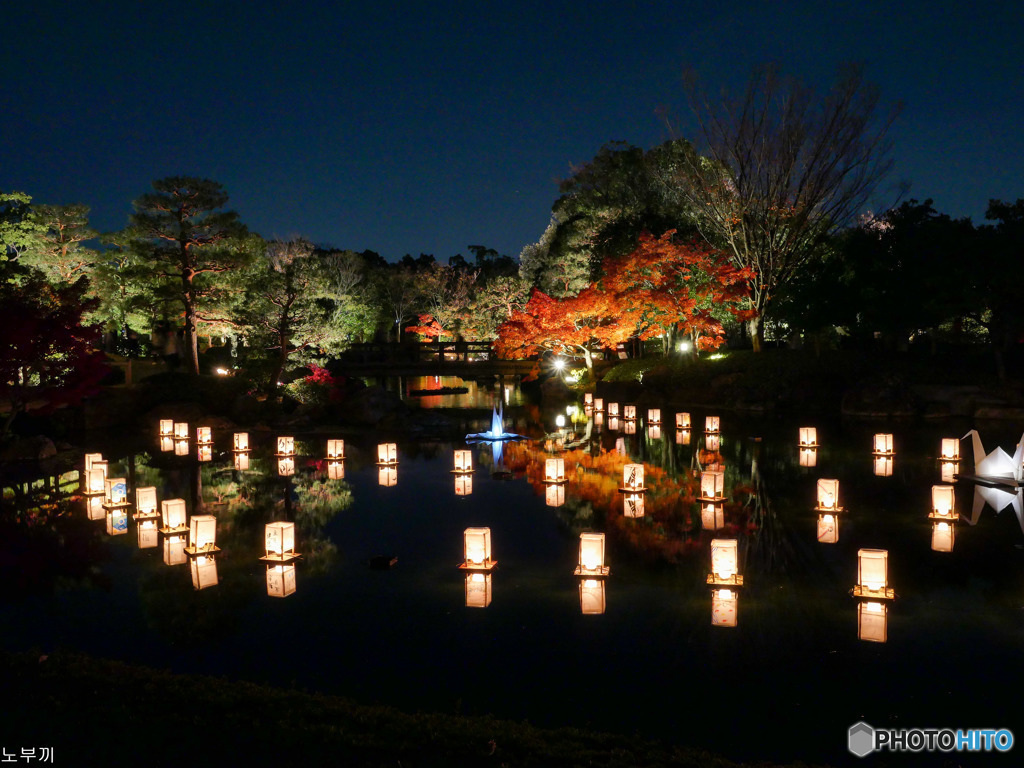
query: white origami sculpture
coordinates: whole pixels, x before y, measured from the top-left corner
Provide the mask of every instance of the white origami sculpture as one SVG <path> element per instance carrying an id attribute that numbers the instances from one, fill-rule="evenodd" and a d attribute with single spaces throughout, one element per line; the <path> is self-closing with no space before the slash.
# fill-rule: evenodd
<path id="1" fill-rule="evenodd" d="M 1024 434 L 1020 440 L 1012 457 L 1002 449 L 998 447 L 986 455 L 977 430 L 970 430 L 964 437 L 971 436 L 974 456 L 975 474 L 979 479 L 1003 485 L 1016 486 L 1020 484 L 1024 475 Z"/>

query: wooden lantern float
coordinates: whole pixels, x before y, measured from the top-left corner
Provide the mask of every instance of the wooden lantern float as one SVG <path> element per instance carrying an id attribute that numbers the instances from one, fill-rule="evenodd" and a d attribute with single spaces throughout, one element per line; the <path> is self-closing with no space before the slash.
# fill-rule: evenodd
<path id="1" fill-rule="evenodd" d="M 189 455 L 189 443 L 188 439 L 180 439 L 176 438 L 174 441 L 174 455 L 182 457 Z"/>
<path id="2" fill-rule="evenodd" d="M 585 532 L 580 534 L 579 559 L 575 572 L 575 576 L 604 577 L 610 574 L 610 568 L 605 565 L 605 533 L 589 533 Z"/>
<path id="3" fill-rule="evenodd" d="M 712 589 L 712 626 L 737 627 L 738 607 L 738 591 L 726 588 Z"/>
<path id="4" fill-rule="evenodd" d="M 720 417 L 716 416 L 707 416 L 705 420 L 705 432 L 709 434 L 718 434 L 720 431 Z"/>
<path id="5" fill-rule="evenodd" d="M 933 520 L 931 540 L 931 550 L 945 553 L 952 552 L 955 538 L 955 528 L 953 522 L 944 520 Z"/>
<path id="6" fill-rule="evenodd" d="M 177 440 L 189 440 L 189 427 L 188 423 L 182 422 L 174 422 L 173 427 L 173 437 Z"/>
<path id="7" fill-rule="evenodd" d="M 193 515 L 189 522 L 189 543 L 185 550 L 186 554 L 192 557 L 211 555 L 220 551 L 216 544 L 216 533 L 217 517 L 210 515 Z"/>
<path id="8" fill-rule="evenodd" d="M 197 445 L 197 460 L 200 462 L 208 462 L 212 460 L 212 444 L 208 443 Z"/>
<path id="9" fill-rule="evenodd" d="M 726 499 L 724 492 L 724 470 L 705 470 L 701 475 L 701 493 L 699 500 L 704 502 L 723 503 Z"/>
<path id="10" fill-rule="evenodd" d="M 155 486 L 136 488 L 136 511 L 133 518 L 137 521 L 146 520 L 157 520 L 160 516 L 157 506 L 157 491 Z"/>
<path id="11" fill-rule="evenodd" d="M 636 406 L 631 404 L 626 404 L 623 408 L 623 418 L 627 421 L 635 421 L 637 417 Z"/>
<path id="12" fill-rule="evenodd" d="M 623 485 L 619 490 L 624 493 L 643 493 L 646 489 L 644 485 L 644 465 L 633 463 L 624 465 L 623 470 Z"/>
<path id="13" fill-rule="evenodd" d="M 378 469 L 378 485 L 384 487 L 394 487 L 397 483 L 397 465 L 381 465 Z"/>
<path id="14" fill-rule="evenodd" d="M 960 517 L 955 511 L 954 487 L 951 485 L 932 485 L 932 510 L 929 516 L 930 519 L 950 522 L 956 520 Z"/>
<path id="15" fill-rule="evenodd" d="M 106 531 L 108 535 L 121 535 L 126 533 L 128 528 L 127 513 L 126 508 L 122 506 L 120 507 L 106 507 Z"/>
<path id="16" fill-rule="evenodd" d="M 546 485 L 545 494 L 546 506 L 559 507 L 565 503 L 565 488 L 563 484 L 551 483 Z"/>
<path id="17" fill-rule="evenodd" d="M 675 423 L 676 429 L 683 430 L 691 430 L 691 418 L 689 412 L 677 412 L 675 415 Z"/>
<path id="18" fill-rule="evenodd" d="M 676 434 L 676 444 L 686 446 L 691 444 L 691 429 L 677 429 Z"/>
<path id="19" fill-rule="evenodd" d="M 160 419 L 158 425 L 158 437 L 174 437 L 174 423 L 172 419 Z"/>
<path id="20" fill-rule="evenodd" d="M 824 512 L 818 515 L 817 522 L 817 541 L 821 543 L 834 544 L 838 542 L 839 530 L 839 518 L 837 514 Z"/>
<path id="21" fill-rule="evenodd" d="M 266 571 L 267 595 L 273 597 L 288 597 L 296 592 L 296 564 L 278 564 L 268 565 Z"/>
<path id="22" fill-rule="evenodd" d="M 156 519 L 146 519 L 139 521 L 137 527 L 137 532 L 138 548 L 143 549 L 154 548 L 158 546 L 159 542 L 159 537 Z"/>
<path id="23" fill-rule="evenodd" d="M 205 426 L 197 427 L 197 444 L 203 445 L 204 444 L 212 444 L 213 440 L 212 437 L 212 428 Z"/>
<path id="24" fill-rule="evenodd" d="M 624 517 L 636 519 L 644 517 L 645 513 L 645 498 L 643 493 L 628 493 L 624 495 Z"/>
<path id="25" fill-rule="evenodd" d="M 661 425 L 662 421 L 661 414 L 661 410 L 656 408 L 648 409 L 647 420 L 648 425 Z"/>
<path id="26" fill-rule="evenodd" d="M 835 479 L 818 479 L 816 484 L 817 500 L 817 505 L 815 509 L 820 512 L 839 512 L 843 509 L 839 504 L 839 481 Z"/>
<path id="27" fill-rule="evenodd" d="M 248 451 L 240 451 L 234 453 L 233 460 L 233 466 L 236 471 L 248 471 L 250 468 L 250 456 Z"/>
<path id="28" fill-rule="evenodd" d="M 327 461 L 327 477 L 331 480 L 342 480 L 345 476 L 345 466 L 343 461 Z"/>
<path id="29" fill-rule="evenodd" d="M 295 460 L 294 455 L 290 456 L 278 456 L 277 461 L 277 472 L 280 477 L 289 477 L 294 475 L 295 471 Z"/>
<path id="30" fill-rule="evenodd" d="M 818 448 L 816 428 L 812 427 L 803 427 L 799 429 L 799 448 Z"/>
<path id="31" fill-rule="evenodd" d="M 866 601 L 858 603 L 858 638 L 864 641 L 884 643 L 887 641 L 887 605 L 880 602 Z"/>
<path id="32" fill-rule="evenodd" d="M 604 413 L 604 399 L 595 397 L 593 401 L 593 409 L 595 413 Z"/>
<path id="33" fill-rule="evenodd" d="M 83 492 L 86 495 L 93 495 L 100 496 L 105 498 L 106 481 L 108 470 L 108 462 L 100 460 L 93 460 L 91 467 L 85 474 L 85 488 Z"/>
<path id="34" fill-rule="evenodd" d="M 609 418 L 619 418 L 619 403 L 608 403 L 607 408 L 607 414 Z"/>
<path id="35" fill-rule="evenodd" d="M 281 457 L 295 457 L 294 436 L 278 436 L 276 443 L 276 456 Z"/>
<path id="36" fill-rule="evenodd" d="M 894 454 L 893 445 L 893 438 L 892 434 L 884 433 L 879 433 L 874 435 L 873 442 L 873 448 L 872 453 L 877 456 L 890 456 Z"/>
<path id="37" fill-rule="evenodd" d="M 326 458 L 330 461 L 343 461 L 345 458 L 345 451 L 344 440 L 340 439 L 329 439 L 327 442 L 327 454 Z"/>
<path id="38" fill-rule="evenodd" d="M 216 586 L 219 582 L 216 559 L 213 556 L 204 554 L 191 558 L 191 570 L 193 586 L 195 590 L 201 590 L 210 587 Z"/>
<path id="39" fill-rule="evenodd" d="M 173 436 L 166 435 L 168 436 L 160 436 L 160 452 L 170 452 L 174 450 L 175 442 Z"/>
<path id="40" fill-rule="evenodd" d="M 485 608 L 490 605 L 492 597 L 492 573 L 479 571 L 473 571 L 465 574 L 465 607 L 480 608 Z"/>
<path id="41" fill-rule="evenodd" d="M 853 591 L 854 596 L 875 599 L 893 599 L 895 595 L 893 589 L 888 586 L 887 577 L 887 564 L 888 554 L 887 550 L 875 549 L 859 549 L 858 554 L 858 579 Z"/>
<path id="42" fill-rule="evenodd" d="M 378 445 L 377 456 L 377 463 L 380 465 L 392 465 L 397 464 L 397 447 L 395 443 L 383 443 Z"/>
<path id="43" fill-rule="evenodd" d="M 566 479 L 564 467 L 564 459 L 560 458 L 548 458 L 545 462 L 545 483 L 565 483 Z"/>
<path id="44" fill-rule="evenodd" d="M 944 438 L 941 440 L 939 460 L 946 462 L 955 462 L 960 460 L 959 440 L 952 438 Z"/>
<path id="45" fill-rule="evenodd" d="M 487 527 L 465 528 L 464 537 L 464 560 L 459 567 L 465 570 L 480 571 L 490 571 L 498 564 L 492 559 L 491 544 L 491 530 Z"/>
<path id="46" fill-rule="evenodd" d="M 705 435 L 705 450 L 712 452 L 718 452 L 720 449 L 720 433 L 711 433 Z"/>
<path id="47" fill-rule="evenodd" d="M 473 473 L 472 451 L 466 449 L 454 450 L 454 464 L 452 472 L 459 473 Z"/>
<path id="48" fill-rule="evenodd" d="M 873 458 L 873 475 L 880 477 L 891 477 L 893 472 L 894 459 L 892 455 L 875 455 Z"/>
<path id="49" fill-rule="evenodd" d="M 606 584 L 604 579 L 584 578 L 579 581 L 580 606 L 582 615 L 600 615 L 605 613 L 606 607 Z"/>
<path id="50" fill-rule="evenodd" d="M 106 478 L 104 481 L 104 505 L 107 509 L 124 507 L 128 506 L 127 493 L 127 480 L 124 478 Z"/>
<path id="51" fill-rule="evenodd" d="M 701 504 L 701 522 L 703 530 L 718 530 L 725 527 L 723 504 L 711 503 Z"/>
<path id="52" fill-rule="evenodd" d="M 185 502 L 182 498 L 165 500 L 161 504 L 161 511 L 163 527 L 159 530 L 165 534 L 174 534 L 183 533 L 188 531 L 187 518 Z"/>
<path id="53" fill-rule="evenodd" d="M 188 560 L 187 556 L 184 551 L 186 543 L 186 536 L 179 534 L 164 536 L 163 543 L 163 562 L 167 565 L 171 566 L 183 564 Z"/>
<path id="54" fill-rule="evenodd" d="M 707 583 L 719 586 L 739 586 L 743 584 L 743 576 L 738 573 L 738 543 L 736 539 L 713 539 L 711 543 L 711 572 L 707 576 Z"/>
<path id="55" fill-rule="evenodd" d="M 265 546 L 266 554 L 259 560 L 271 563 L 290 563 L 301 556 L 295 552 L 295 522 L 277 521 L 265 524 Z"/>
<path id="56" fill-rule="evenodd" d="M 464 473 L 457 473 L 454 477 L 454 490 L 456 496 L 467 496 L 472 494 L 473 486 L 473 478 L 472 474 Z"/>
<path id="57" fill-rule="evenodd" d="M 801 467 L 805 467 L 812 468 L 816 466 L 817 454 L 817 448 L 801 448 L 799 452 L 799 462 Z"/>
<path id="58" fill-rule="evenodd" d="M 245 432 L 237 432 L 233 434 L 233 451 L 238 452 L 248 452 L 250 449 L 249 433 Z"/>

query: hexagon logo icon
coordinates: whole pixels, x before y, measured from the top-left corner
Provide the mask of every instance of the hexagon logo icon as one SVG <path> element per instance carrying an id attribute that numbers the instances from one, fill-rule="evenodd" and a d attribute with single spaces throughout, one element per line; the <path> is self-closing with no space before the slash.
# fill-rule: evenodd
<path id="1" fill-rule="evenodd" d="M 863 757 L 874 751 L 874 729 L 869 725 L 861 721 L 850 727 L 848 733 L 848 750 L 856 756 Z"/>

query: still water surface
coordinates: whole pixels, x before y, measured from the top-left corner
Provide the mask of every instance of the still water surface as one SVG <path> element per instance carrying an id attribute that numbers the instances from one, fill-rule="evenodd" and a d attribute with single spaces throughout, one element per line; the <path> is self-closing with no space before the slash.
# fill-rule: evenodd
<path id="1" fill-rule="evenodd" d="M 845 730 L 858 719 L 883 727 L 1005 727 L 1024 737 L 1015 695 L 1024 685 L 1024 533 L 1014 509 L 974 511 L 974 486 L 956 483 L 957 522 L 952 552 L 932 549 L 931 486 L 940 483 L 939 442 L 967 428 L 819 424 L 815 467 L 800 467 L 796 423 L 723 417 L 720 452 L 728 500 L 718 531 L 703 528 L 693 473 L 715 457 L 702 452 L 704 413 L 695 411 L 689 445 L 679 444 L 669 415 L 659 437 L 640 424 L 632 436 L 581 420 L 558 435 L 549 413 L 528 442 L 507 445 L 499 458 L 488 443 L 471 447 L 476 468 L 469 495 L 457 496 L 452 454 L 465 443 L 400 442 L 393 486 L 382 484 L 374 438 L 347 440 L 343 479 L 329 479 L 323 456 L 329 434 L 298 435 L 294 475 L 279 476 L 272 434 L 254 434 L 249 471 L 234 471 L 230 434 L 216 435 L 211 461 L 198 463 L 193 439 L 187 458 L 160 451 L 155 435 L 84 446 L 102 452 L 130 488 L 155 485 L 159 499 L 184 498 L 190 514 L 214 514 L 218 520 L 217 584 L 196 591 L 188 564 L 166 565 L 162 544 L 143 548 L 134 520 L 121 535 L 109 535 L 105 518 L 90 520 L 72 472 L 65 481 L 68 498 L 46 507 L 4 491 L 3 642 L 11 650 L 67 648 L 169 668 L 314 689 L 410 709 L 496 715 L 547 726 L 586 725 L 710 749 L 730 757 L 848 763 Z M 895 599 L 888 604 L 884 643 L 858 637 L 857 553 L 860 548 L 886 549 Z M 739 587 L 735 626 L 713 626 L 709 569 L 712 538 L 736 538 L 745 585 Z M 264 523 L 292 519 L 298 528 L 296 591 L 283 599 L 268 594 L 263 544 Z M 473 607 L 461 561 L 464 529 L 489 526 L 498 567 L 491 573 L 487 607 Z M 609 572 L 602 598 L 587 597 L 585 615 L 575 568 L 582 531 L 605 531 Z M 837 543 L 818 541 L 814 489 L 819 478 L 839 479 L 842 506 Z M 649 479 L 643 518 L 625 518 L 621 468 L 625 461 L 642 461 Z M 545 458 L 565 458 L 564 503 L 551 507 L 543 478 Z M 896 451 L 889 476 L 875 476 L 872 434 L 893 431 Z M 987 448 L 1011 447 L 1019 435 L 982 428 Z M 377 554 L 398 558 L 391 569 L 372 570 L 367 563 Z"/>

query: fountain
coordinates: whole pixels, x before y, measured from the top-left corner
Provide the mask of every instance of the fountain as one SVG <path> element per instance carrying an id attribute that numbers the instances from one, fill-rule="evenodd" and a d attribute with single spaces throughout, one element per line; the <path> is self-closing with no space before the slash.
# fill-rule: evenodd
<path id="1" fill-rule="evenodd" d="M 511 440 L 519 440 L 526 439 L 524 436 L 512 433 L 505 432 L 503 424 L 503 405 L 497 405 L 492 410 L 492 417 L 490 430 L 486 432 L 466 434 L 466 443 L 485 442 L 493 442 Z"/>

